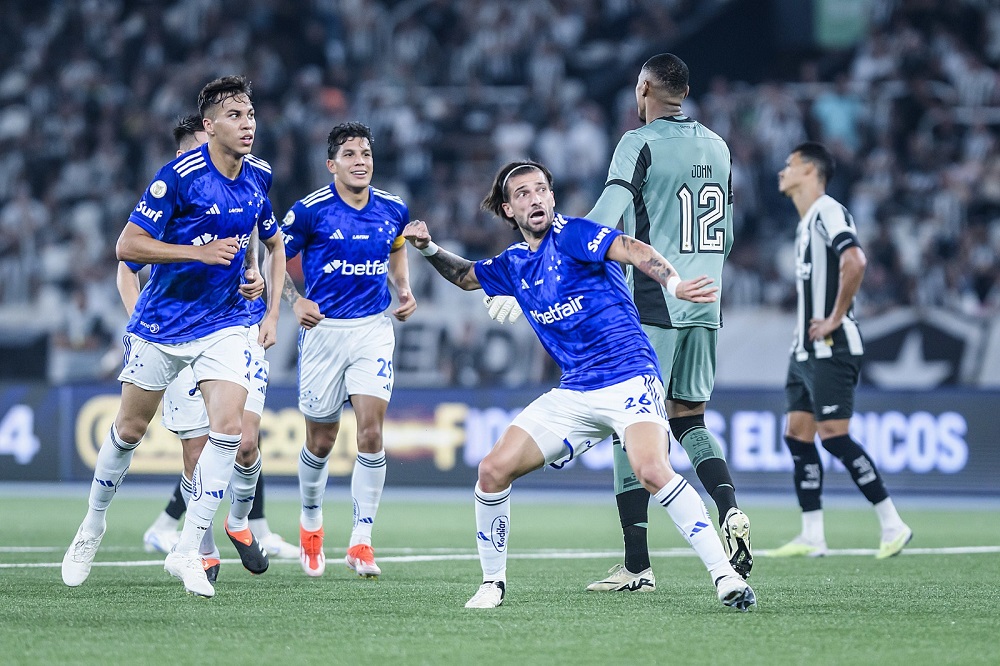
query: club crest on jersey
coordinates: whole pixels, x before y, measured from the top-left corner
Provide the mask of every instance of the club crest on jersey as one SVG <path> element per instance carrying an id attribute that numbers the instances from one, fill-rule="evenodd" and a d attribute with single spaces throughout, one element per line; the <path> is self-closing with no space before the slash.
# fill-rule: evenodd
<path id="1" fill-rule="evenodd" d="M 167 190 L 167 186 L 163 180 L 155 180 L 151 185 L 149 189 L 151 196 L 158 199 L 163 197 Z"/>
<path id="2" fill-rule="evenodd" d="M 530 314 L 534 320 L 540 324 L 547 325 L 567 318 L 583 310 L 582 303 L 584 296 L 580 296 L 572 297 L 565 303 L 557 302 L 544 311 L 531 310 Z"/>

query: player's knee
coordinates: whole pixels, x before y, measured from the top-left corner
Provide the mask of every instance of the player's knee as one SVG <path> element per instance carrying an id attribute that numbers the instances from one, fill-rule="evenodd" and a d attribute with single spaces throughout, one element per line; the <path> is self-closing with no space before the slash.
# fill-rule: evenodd
<path id="1" fill-rule="evenodd" d="M 236 461 L 240 466 L 247 467 L 251 467 L 256 462 L 259 457 L 259 450 L 255 443 L 253 447 L 244 449 L 242 443 L 238 452 Z"/>
<path id="2" fill-rule="evenodd" d="M 312 422 L 307 420 L 306 437 L 306 448 L 310 453 L 319 457 L 324 458 L 330 454 L 335 443 L 339 430 L 339 422 L 327 423 Z"/>
<path id="3" fill-rule="evenodd" d="M 120 416 L 115 423 L 115 428 L 118 438 L 127 443 L 133 444 L 139 441 L 144 435 L 149 423 L 144 423 L 142 418 L 128 417 L 124 417 Z"/>
<path id="4" fill-rule="evenodd" d="M 357 434 L 357 445 L 359 452 L 368 453 L 376 453 L 382 450 L 383 445 L 382 432 L 382 428 L 380 424 L 373 424 L 358 429 Z"/>
<path id="5" fill-rule="evenodd" d="M 244 430 L 242 434 L 239 451 L 239 456 L 251 455 L 255 456 L 258 449 L 258 432 Z"/>
<path id="6" fill-rule="evenodd" d="M 673 475 L 672 469 L 666 460 L 643 460 L 639 461 L 633 461 L 633 468 L 636 478 L 643 487 L 650 492 L 654 493 L 658 491 L 669 482 Z"/>
<path id="7" fill-rule="evenodd" d="M 510 470 L 495 456 L 487 455 L 480 463 L 478 469 L 478 479 L 479 487 L 485 492 L 498 492 L 510 486 L 513 480 Z"/>

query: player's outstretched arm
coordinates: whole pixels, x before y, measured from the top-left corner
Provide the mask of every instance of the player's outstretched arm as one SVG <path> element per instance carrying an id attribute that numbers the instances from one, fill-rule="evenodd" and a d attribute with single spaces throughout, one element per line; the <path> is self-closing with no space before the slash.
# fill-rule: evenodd
<path id="1" fill-rule="evenodd" d="M 659 283 L 678 299 L 701 303 L 716 302 L 718 288 L 711 285 L 713 280 L 706 275 L 690 280 L 682 280 L 670 262 L 651 246 L 627 235 L 621 234 L 610 244 L 606 257 L 607 259 L 632 265 Z"/>
<path id="2" fill-rule="evenodd" d="M 200 246 L 165 243 L 153 238 L 146 230 L 131 222 L 127 222 L 116 244 L 116 252 L 118 260 L 141 264 L 153 264 L 199 262 L 209 265 L 230 265 L 239 250 L 239 246 L 235 238 L 217 239 Z"/>
<path id="3" fill-rule="evenodd" d="M 425 223 L 419 220 L 413 220 L 405 227 L 402 235 L 419 251 L 423 254 L 437 271 L 449 281 L 465 290 L 469 291 L 482 288 L 475 274 L 474 262 L 442 249 L 432 242 L 429 232 Z"/>
<path id="4" fill-rule="evenodd" d="M 140 292 L 140 280 L 137 272 L 132 271 L 124 261 L 120 261 L 117 268 L 116 285 L 126 311 L 129 316 L 133 314 Z"/>

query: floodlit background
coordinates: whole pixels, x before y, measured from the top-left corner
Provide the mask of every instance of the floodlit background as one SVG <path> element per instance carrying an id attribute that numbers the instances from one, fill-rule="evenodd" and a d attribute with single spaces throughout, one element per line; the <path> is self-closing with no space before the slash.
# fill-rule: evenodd
<path id="1" fill-rule="evenodd" d="M 994 493 L 1000 465 L 993 414 L 1000 385 L 1000 6 L 985 0 L 551 0 L 540 2 L 409 0 L 124 1 L 4 2 L 0 54 L 0 479 L 87 480 L 101 438 L 114 413 L 125 315 L 114 288 L 114 241 L 150 178 L 175 153 L 169 133 L 177 116 L 193 112 L 198 89 L 215 76 L 243 72 L 253 81 L 259 129 L 254 152 L 274 167 L 272 201 L 279 217 L 297 199 L 327 183 L 324 138 L 334 123 L 364 121 L 375 130 L 376 186 L 402 196 L 443 245 L 470 258 L 490 257 L 515 239 L 504 225 L 477 210 L 498 165 L 527 155 L 544 161 L 555 174 L 558 209 L 577 216 L 589 210 L 603 186 L 612 150 L 623 132 L 637 126 L 633 89 L 640 63 L 663 50 L 679 54 L 691 68 L 692 93 L 684 110 L 727 139 L 734 158 L 736 242 L 726 270 L 717 388 L 708 422 L 727 448 L 740 487 L 790 490 L 790 461 L 781 442 L 784 376 L 792 328 L 794 207 L 776 191 L 776 174 L 791 147 L 806 139 L 822 140 L 834 150 L 840 167 L 828 190 L 853 212 L 870 262 L 857 306 L 868 348 L 853 430 L 887 474 L 891 488 Z M 469 485 L 478 461 L 516 411 L 559 378 L 525 322 L 500 327 L 489 320 L 478 299 L 447 284 L 414 252 L 409 253 L 418 314 L 397 328 L 396 387 L 386 430 L 393 483 Z M 271 385 L 262 438 L 265 474 L 291 477 L 302 438 L 302 419 L 295 409 L 295 320 L 285 311 L 278 345 L 270 351 Z M 155 424 L 133 465 L 132 475 L 176 475 L 179 459 L 174 439 Z M 601 447 L 564 474 L 540 476 L 536 483 L 607 486 L 610 451 Z M 353 445 L 349 414 L 339 455 L 349 462 Z"/>

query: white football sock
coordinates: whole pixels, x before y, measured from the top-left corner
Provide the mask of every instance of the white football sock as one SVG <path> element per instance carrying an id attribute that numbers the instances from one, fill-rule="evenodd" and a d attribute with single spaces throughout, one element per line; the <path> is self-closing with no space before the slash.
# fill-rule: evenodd
<path id="1" fill-rule="evenodd" d="M 88 511 L 82 524 L 85 533 L 97 536 L 106 530 L 106 511 L 128 470 L 133 453 L 139 442 L 133 443 L 126 442 L 119 437 L 116 427 L 113 423 L 99 450 L 89 496 Z"/>
<path id="2" fill-rule="evenodd" d="M 328 466 L 329 455 L 323 458 L 313 455 L 304 445 L 299 456 L 298 471 L 301 505 L 300 523 L 303 529 L 310 531 L 316 531 L 323 527 L 323 501 L 329 473 Z"/>
<path id="3" fill-rule="evenodd" d="M 475 510 L 477 530 L 477 547 L 483 573 L 483 581 L 506 581 L 507 542 L 509 537 L 510 487 L 496 493 L 487 493 L 481 490 L 477 482 L 475 489 Z"/>
<path id="4" fill-rule="evenodd" d="M 156 518 L 150 529 L 161 530 L 176 530 L 179 524 L 179 520 L 172 517 L 164 511 Z"/>
<path id="5" fill-rule="evenodd" d="M 898 513 L 891 498 L 886 499 L 874 505 L 881 527 L 883 541 L 890 541 L 896 537 L 906 527 Z"/>
<path id="6" fill-rule="evenodd" d="M 352 476 L 351 487 L 354 509 L 354 523 L 349 545 L 353 546 L 361 543 L 370 545 L 373 526 L 384 486 L 386 474 L 386 458 L 384 450 L 373 454 L 358 452 Z"/>
<path id="7" fill-rule="evenodd" d="M 228 525 L 231 531 L 241 531 L 249 527 L 247 518 L 252 509 L 256 491 L 257 482 L 261 469 L 261 460 L 259 454 L 256 461 L 247 468 L 235 463 L 230 486 L 232 497 L 232 504 L 229 512 Z"/>
<path id="8" fill-rule="evenodd" d="M 187 518 L 178 544 L 176 548 L 178 552 L 192 554 L 202 548 L 206 532 L 210 531 L 212 522 L 231 480 L 237 452 L 242 434 L 223 434 L 210 431 L 208 441 L 199 458 L 192 481 L 194 491 L 188 505 Z"/>
<path id="9" fill-rule="evenodd" d="M 256 519 L 250 519 L 248 523 L 251 530 L 258 540 L 263 540 L 272 533 L 266 518 L 260 518 Z"/>
<path id="10" fill-rule="evenodd" d="M 679 474 L 653 495 L 660 504 L 665 507 L 675 525 L 700 558 L 712 576 L 713 581 L 724 575 L 737 575 L 726 557 L 724 549 L 705 505 L 698 493 Z"/>
<path id="11" fill-rule="evenodd" d="M 814 544 L 818 544 L 825 543 L 825 534 L 823 510 L 819 509 L 802 513 L 802 536 L 805 541 Z"/>

